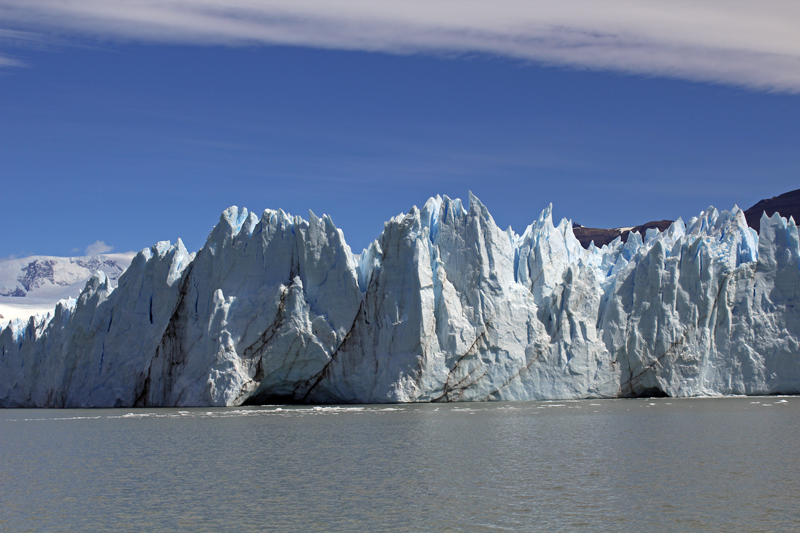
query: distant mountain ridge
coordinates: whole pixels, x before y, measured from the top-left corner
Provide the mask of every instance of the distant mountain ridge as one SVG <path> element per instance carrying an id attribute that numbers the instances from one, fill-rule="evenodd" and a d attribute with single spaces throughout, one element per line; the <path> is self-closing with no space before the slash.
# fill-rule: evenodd
<path id="1" fill-rule="evenodd" d="M 800 221 L 800 188 L 792 191 L 767 199 L 763 199 L 744 211 L 745 216 L 748 226 L 758 231 L 760 230 L 760 222 L 762 213 L 766 213 L 768 218 L 777 212 L 784 218 L 794 217 L 795 221 Z M 637 232 L 644 236 L 647 229 L 655 228 L 663 232 L 672 224 L 673 220 L 662 220 L 660 221 L 652 221 L 630 228 L 614 228 L 608 229 L 587 227 L 574 223 L 572 231 L 583 247 L 587 249 L 592 241 L 596 247 L 601 247 L 610 243 L 619 236 L 625 242 L 629 233 Z"/>
<path id="2" fill-rule="evenodd" d="M 135 255 L 134 252 L 73 257 L 35 256 L 0 261 L 0 320 L 9 320 L 15 318 L 23 318 L 39 313 L 52 312 L 58 300 L 78 297 L 87 281 L 95 272 L 102 271 L 107 277 L 112 286 L 116 286 L 119 277 L 127 269 Z"/>
<path id="3" fill-rule="evenodd" d="M 576 237 L 584 248 L 588 248 L 593 241 L 596 247 L 601 247 L 610 243 L 619 236 L 623 242 L 627 240 L 628 233 L 637 233 L 644 234 L 647 229 L 655 228 L 663 232 L 674 222 L 670 220 L 662 220 L 648 222 L 644 224 L 630 228 L 618 228 L 606 229 L 585 227 L 573 222 L 573 232 Z"/>
<path id="4" fill-rule="evenodd" d="M 131 252 L 126 254 L 109 254 L 75 257 L 33 256 L 24 258 L 7 260 L 0 263 L 0 296 L 15 297 L 38 296 L 42 293 L 60 292 L 76 283 L 84 283 L 95 271 L 102 270 L 111 281 L 116 281 L 129 264 L 135 254 Z"/>
<path id="5" fill-rule="evenodd" d="M 28 293 L 49 284 L 67 288 L 74 283 L 73 276 L 65 280 L 60 268 L 63 263 L 62 258 L 52 258 L 38 257 L 31 260 L 26 257 L 27 264 L 21 269 L 21 273 L 16 279 L 17 286 L 12 287 L 0 286 L 0 296 L 26 297 Z M 109 279 L 116 280 L 129 263 L 120 262 L 116 260 L 95 256 L 88 259 L 79 258 L 67 258 L 69 263 L 89 272 L 89 276 L 97 270 L 102 270 L 107 273 Z M 82 278 L 83 272 L 77 273 L 74 268 L 67 271 L 71 274 L 77 274 Z"/>
<path id="6" fill-rule="evenodd" d="M 762 213 L 766 213 L 767 217 L 771 217 L 776 212 L 785 218 L 793 217 L 796 222 L 800 222 L 800 189 L 798 189 L 767 199 L 763 199 L 751 207 L 744 211 L 745 217 L 749 226 L 758 231 L 760 230 L 760 222 Z"/>

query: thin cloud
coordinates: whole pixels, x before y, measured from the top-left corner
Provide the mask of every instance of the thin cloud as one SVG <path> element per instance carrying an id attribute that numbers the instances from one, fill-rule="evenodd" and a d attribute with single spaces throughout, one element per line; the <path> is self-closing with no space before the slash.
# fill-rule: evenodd
<path id="1" fill-rule="evenodd" d="M 46 45 L 42 35 L 32 32 L 15 30 L 0 27 L 0 47 L 5 48 L 44 48 Z M 0 68 L 7 67 L 24 67 L 29 66 L 25 62 L 4 53 L 0 53 Z M 2 4 L 0 6 L 0 24 L 4 20 Z"/>
<path id="2" fill-rule="evenodd" d="M 113 246 L 108 246 L 104 241 L 99 240 L 85 248 L 85 255 L 89 256 L 107 253 L 113 250 Z"/>
<path id="3" fill-rule="evenodd" d="M 0 68 L 5 67 L 23 67 L 27 65 L 23 62 L 7 56 L 0 54 Z"/>
<path id="4" fill-rule="evenodd" d="M 66 32 L 106 39 L 145 42 L 240 45 L 274 44 L 399 53 L 489 53 L 548 64 L 731 84 L 761 90 L 800 93 L 800 3 L 795 0 L 629 0 L 562 0 L 558 2 L 529 0 L 293 0 L 41 0 L 0 0 L 0 20 L 26 30 Z"/>
<path id="5" fill-rule="evenodd" d="M 29 257 L 35 254 L 32 253 L 23 251 L 15 254 L 11 254 L 5 257 L 0 257 L 0 263 L 13 260 Z"/>

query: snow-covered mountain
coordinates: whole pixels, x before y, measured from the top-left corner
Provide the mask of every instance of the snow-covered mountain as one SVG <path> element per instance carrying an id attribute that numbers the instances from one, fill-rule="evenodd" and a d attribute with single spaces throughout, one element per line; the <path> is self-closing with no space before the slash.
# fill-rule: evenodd
<path id="1" fill-rule="evenodd" d="M 98 270 L 105 273 L 111 287 L 116 286 L 117 281 L 136 254 L 132 252 L 127 253 L 74 257 L 34 256 L 0 261 L 0 326 L 16 318 L 27 318 L 38 313 L 52 312 L 59 300 L 77 298 L 80 294 L 89 278 Z"/>
<path id="2" fill-rule="evenodd" d="M 241 208 L 228 208 L 198 254 L 189 254 L 181 243 L 162 242 L 136 256 L 114 290 L 103 272 L 92 277 L 74 305 L 59 304 L 52 317 L 14 322 L 0 332 L 0 406 L 234 405 L 270 402 L 395 402 L 552 399 L 654 395 L 658 396 L 800 393 L 800 242 L 794 220 L 774 215 L 760 219 L 760 234 L 748 227 L 742 211 L 708 209 L 685 224 L 680 219 L 663 232 L 632 233 L 601 248 L 582 248 L 566 219 L 554 226 L 549 208 L 521 234 L 499 229 L 484 205 L 474 196 L 465 208 L 460 200 L 438 197 L 387 222 L 381 237 L 356 256 L 328 216 L 292 217 L 281 211 L 266 210 L 261 217 Z"/>

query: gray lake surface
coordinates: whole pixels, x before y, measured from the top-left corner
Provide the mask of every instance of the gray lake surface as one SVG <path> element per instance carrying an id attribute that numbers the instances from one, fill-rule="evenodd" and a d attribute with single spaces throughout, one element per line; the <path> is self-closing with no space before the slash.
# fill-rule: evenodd
<path id="1" fill-rule="evenodd" d="M 597 400 L 543 402 L 340 406 L 271 406 L 240 408 L 76 410 L 0 410 L 0 531 L 712 531 L 763 532 L 800 530 L 800 397 L 750 398 Z"/>

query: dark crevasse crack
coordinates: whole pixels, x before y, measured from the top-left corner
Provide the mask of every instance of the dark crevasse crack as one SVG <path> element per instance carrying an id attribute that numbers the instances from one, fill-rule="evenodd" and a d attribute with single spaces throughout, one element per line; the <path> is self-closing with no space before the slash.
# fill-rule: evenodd
<path id="1" fill-rule="evenodd" d="M 256 369 L 254 377 L 243 385 L 235 402 L 239 404 L 242 398 L 256 390 L 264 377 L 263 364 L 263 355 L 267 347 L 280 330 L 286 318 L 286 299 L 294 281 L 282 291 L 276 319 L 264 332 L 257 341 L 243 351 L 243 355 L 251 369 L 257 356 Z M 242 401 L 244 405 L 259 404 L 266 400 L 290 403 L 304 403 L 312 391 L 324 378 L 330 366 L 336 359 L 338 354 L 345 344 L 352 336 L 357 324 L 359 316 L 363 311 L 364 301 L 362 300 L 354 316 L 353 322 L 344 337 L 331 354 L 329 359 L 321 370 L 308 379 L 298 382 L 290 395 L 273 396 L 267 391 L 248 397 Z M 286 355 L 293 355 L 287 374 L 289 374 L 297 363 L 299 355 L 306 344 L 306 339 L 297 337 L 293 342 Z M 298 398 L 303 386 L 308 387 L 302 397 Z M 302 346 L 294 349 L 295 345 L 299 340 Z"/>
<path id="2" fill-rule="evenodd" d="M 530 290 L 531 294 L 535 285 L 544 274 L 549 267 L 554 264 L 556 260 L 561 258 L 560 257 L 565 254 L 562 252 L 558 252 L 558 253 L 550 257 L 548 261 L 542 265 L 542 268 L 536 276 L 536 277 L 531 280 L 531 285 Z M 532 253 L 527 257 L 531 257 L 534 255 Z M 529 252 L 533 252 L 532 248 Z"/>
<path id="3" fill-rule="evenodd" d="M 494 313 L 483 325 L 483 330 L 475 339 L 466 352 L 465 352 L 458 358 L 453 366 L 449 371 L 446 379 L 442 394 L 434 399 L 430 402 L 451 401 L 451 395 L 455 392 L 461 393 L 466 389 L 470 387 L 487 375 L 488 370 L 465 385 L 464 383 L 479 367 L 477 366 L 471 370 L 463 377 L 454 384 L 450 384 L 451 379 L 461 364 L 473 351 L 485 337 L 494 317 Z"/>
<path id="4" fill-rule="evenodd" d="M 237 403 L 246 395 L 257 389 L 264 377 L 263 362 L 264 351 L 283 325 L 285 320 L 285 312 L 286 298 L 291 289 L 293 282 L 288 286 L 282 286 L 280 298 L 275 319 L 264 331 L 254 343 L 244 349 L 243 354 L 243 361 L 247 364 L 249 372 L 253 367 L 253 361 L 257 360 L 255 363 L 255 371 L 252 378 L 243 384 L 239 394 L 234 402 Z"/>
<path id="5" fill-rule="evenodd" d="M 682 346 L 691 333 L 701 328 L 704 321 L 709 320 L 717 311 L 721 294 L 724 287 L 732 272 L 725 274 L 719 286 L 713 303 L 708 312 L 698 318 L 695 324 L 687 328 L 679 339 L 671 343 L 670 345 L 664 352 L 648 365 L 634 375 L 629 360 L 629 372 L 631 376 L 627 381 L 620 384 L 619 396 L 632 397 L 641 395 L 641 391 L 637 393 L 634 389 L 635 384 L 642 380 L 646 373 L 661 364 L 662 360 L 674 354 L 678 348 Z M 716 321 L 710 337 L 710 342 L 714 342 L 716 331 Z M 624 392 L 627 386 L 627 393 Z M 708 327 L 707 323 L 704 327 Z"/>
<path id="6" fill-rule="evenodd" d="M 151 382 L 151 377 L 152 365 L 148 369 L 147 377 L 145 378 L 140 387 L 140 391 L 134 400 L 133 407 L 146 407 L 148 404 L 148 398 L 150 390 Z"/>
<path id="7" fill-rule="evenodd" d="M 643 377 L 647 372 L 656 367 L 662 360 L 675 352 L 675 350 L 682 346 L 689 334 L 693 331 L 697 329 L 697 326 L 687 328 L 681 338 L 673 342 L 667 350 L 663 354 L 659 356 L 651 363 L 635 375 L 632 374 L 632 370 L 630 371 L 632 375 L 628 380 L 620 385 L 620 389 L 619 396 L 624 397 L 636 397 L 637 394 L 634 391 L 634 385 L 643 378 Z M 628 388 L 628 393 L 623 393 L 626 387 Z"/>
<path id="8" fill-rule="evenodd" d="M 306 402 L 312 391 L 316 388 L 326 375 L 327 372 L 330 366 L 337 358 L 339 352 L 350 338 L 354 331 L 358 322 L 358 317 L 362 310 L 364 304 L 364 300 L 362 300 L 355 315 L 351 326 L 345 335 L 342 341 L 332 353 L 329 360 L 319 372 L 306 381 L 306 384 L 311 384 L 303 396 L 301 401 Z"/>
<path id="9" fill-rule="evenodd" d="M 491 397 L 499 392 L 509 385 L 515 379 L 521 376 L 523 373 L 528 371 L 547 349 L 555 343 L 555 338 L 561 330 L 563 326 L 563 320 L 559 320 L 558 326 L 551 337 L 551 340 L 547 347 L 541 348 L 531 359 L 506 381 L 487 395 L 482 401 L 489 401 Z"/>
<path id="10" fill-rule="evenodd" d="M 147 372 L 147 378 L 140 382 L 134 406 L 149 406 L 154 401 L 152 385 L 152 366 L 158 360 L 162 360 L 162 368 L 164 372 L 164 384 L 160 391 L 161 395 L 160 402 L 164 402 L 171 391 L 177 369 L 186 364 L 186 351 L 183 345 L 186 327 L 186 297 L 188 293 L 191 275 L 194 265 L 193 261 L 184 271 L 179 293 L 178 300 L 163 334 L 154 356 L 150 361 Z"/>
<path id="11" fill-rule="evenodd" d="M 468 372 L 464 377 L 451 387 L 447 394 L 445 401 L 457 401 L 461 399 L 463 392 L 480 381 L 480 380 L 489 375 L 490 369 L 484 365 L 482 366 L 477 366 Z M 476 377 L 470 380 L 472 376 L 472 374 L 480 369 L 484 371 Z M 465 383 L 469 379 L 469 383 Z"/>

